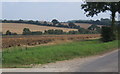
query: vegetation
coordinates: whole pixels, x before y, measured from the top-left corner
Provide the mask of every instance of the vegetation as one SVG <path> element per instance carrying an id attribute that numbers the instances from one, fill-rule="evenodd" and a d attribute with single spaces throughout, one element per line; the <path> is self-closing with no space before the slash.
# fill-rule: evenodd
<path id="1" fill-rule="evenodd" d="M 6 32 L 6 35 L 11 35 L 11 33 L 8 29 Z"/>
<path id="2" fill-rule="evenodd" d="M 116 38 L 113 32 L 111 27 L 102 27 L 102 33 L 101 31 L 102 36 L 101 34 L 102 38 L 101 40 L 105 42 L 107 42 L 115 40 Z"/>
<path id="3" fill-rule="evenodd" d="M 24 28 L 23 31 L 23 35 L 42 35 L 42 32 L 40 31 L 31 32 L 29 28 Z"/>
<path id="4" fill-rule="evenodd" d="M 58 35 L 63 34 L 99 34 L 101 30 L 101 29 L 96 26 L 96 28 L 95 28 L 91 26 L 87 29 L 81 28 L 77 30 L 79 31 L 74 31 L 64 32 L 63 30 L 57 29 L 54 30 L 54 29 L 45 30 L 44 32 L 39 31 L 35 31 L 33 32 L 29 30 L 31 29 L 27 28 L 24 28 L 23 31 L 22 35 L 41 35 L 46 34 L 44 35 L 49 34 L 54 34 Z M 17 35 L 17 33 L 13 33 L 8 30 L 7 30 L 5 35 Z M 94 29 L 93 30 L 93 28 L 94 28 Z M 97 30 L 94 30 L 95 29 Z M 4 35 L 4 34 L 3 33 L 3 35 Z"/>
<path id="5" fill-rule="evenodd" d="M 97 31 L 95 32 L 101 33 L 101 28 L 94 24 L 92 25 L 89 27 L 88 26 L 88 30 Z"/>
<path id="6" fill-rule="evenodd" d="M 72 20 L 67 22 L 79 23 L 83 23 L 94 24 L 101 25 L 110 26 L 111 24 L 111 20 L 107 18 L 103 19 L 102 17 L 100 20 Z M 118 23 L 117 21 L 116 23 Z"/>
<path id="7" fill-rule="evenodd" d="M 24 28 L 23 31 L 23 35 L 30 35 L 31 33 L 32 32 L 28 29 L 30 28 Z"/>
<path id="8" fill-rule="evenodd" d="M 4 19 L 6 20 L 0 20 L 0 22 L 5 23 L 19 23 L 32 24 L 44 26 L 48 26 L 57 27 L 68 28 L 72 28 L 68 26 L 70 25 L 65 25 L 60 23 L 58 20 L 54 19 L 51 21 L 53 23 L 47 23 L 45 20 L 43 23 L 39 21 L 27 20 L 20 20 L 22 19 L 18 20 L 8 20 Z M 73 28 L 75 29 L 79 29 L 81 27 L 76 25 L 77 26 Z"/>
<path id="9" fill-rule="evenodd" d="M 17 35 L 17 33 L 13 33 L 8 30 L 7 30 L 5 35 Z"/>
<path id="10" fill-rule="evenodd" d="M 109 40 L 116 40 L 114 39 L 116 36 L 116 29 L 117 31 L 116 27 L 115 23 L 116 25 L 115 20 L 116 14 L 117 12 L 120 13 L 120 8 L 119 10 L 120 2 L 86 2 L 86 4 L 82 4 L 81 7 L 82 5 L 82 10 L 83 8 L 86 13 L 87 13 L 86 16 L 89 16 L 94 17 L 92 16 L 97 15 L 102 12 L 110 11 L 111 13 L 111 21 L 112 19 L 111 25 L 111 29 L 108 30 L 108 28 L 104 29 L 106 28 L 102 29 L 103 31 L 101 32 L 106 32 L 111 30 L 112 34 L 113 35 L 107 35 L 111 37 L 108 38 L 114 38 Z M 102 35 L 103 37 L 105 36 L 103 35 Z M 106 33 L 101 33 L 104 34 Z M 102 38 L 105 39 L 107 38 Z"/>
<path id="11" fill-rule="evenodd" d="M 59 21 L 55 19 L 53 19 L 52 22 L 54 26 L 59 23 Z"/>
<path id="12" fill-rule="evenodd" d="M 15 47 L 4 50 L 2 55 L 3 57 L 3 67 L 23 67 L 27 65 L 29 68 L 30 64 L 42 64 L 58 61 L 70 59 L 77 57 L 82 57 L 94 55 L 99 54 L 104 52 L 109 51 L 114 48 L 117 48 L 117 43 L 118 45 L 117 41 L 110 42 L 104 43 L 103 43 L 98 40 L 90 40 L 86 41 L 82 41 L 67 43 L 54 45 L 42 46 L 35 47 L 31 47 L 27 49 L 26 49 L 22 47 Z"/>

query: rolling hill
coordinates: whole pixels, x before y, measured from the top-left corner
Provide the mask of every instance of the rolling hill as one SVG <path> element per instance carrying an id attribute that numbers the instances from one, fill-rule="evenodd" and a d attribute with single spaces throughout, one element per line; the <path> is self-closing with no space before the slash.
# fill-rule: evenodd
<path id="1" fill-rule="evenodd" d="M 2 23 L 2 31 L 4 35 L 8 29 L 9 30 L 12 32 L 14 32 L 18 34 L 22 34 L 24 28 L 28 28 L 32 31 L 40 31 L 44 32 L 44 30 L 55 29 L 60 29 L 64 31 L 64 32 L 73 31 L 77 31 L 77 29 L 61 28 L 56 27 L 44 26 L 34 25 L 30 24 L 16 23 Z"/>

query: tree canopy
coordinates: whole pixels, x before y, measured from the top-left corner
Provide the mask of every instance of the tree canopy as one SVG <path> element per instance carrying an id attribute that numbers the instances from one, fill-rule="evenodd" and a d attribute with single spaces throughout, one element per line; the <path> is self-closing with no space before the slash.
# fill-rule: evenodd
<path id="1" fill-rule="evenodd" d="M 94 17 L 92 16 L 97 15 L 102 12 L 110 11 L 111 13 L 111 20 L 112 18 L 111 26 L 114 33 L 116 29 L 115 25 L 115 21 L 116 13 L 118 12 L 120 15 L 120 2 L 86 2 L 86 3 L 81 5 L 82 9 L 84 9 L 84 10 L 86 14 L 86 16 L 89 16 Z"/>

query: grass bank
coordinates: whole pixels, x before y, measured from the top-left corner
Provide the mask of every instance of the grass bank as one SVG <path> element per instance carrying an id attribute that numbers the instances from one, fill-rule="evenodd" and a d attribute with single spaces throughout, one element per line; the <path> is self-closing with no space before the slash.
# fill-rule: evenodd
<path id="1" fill-rule="evenodd" d="M 27 49 L 19 47 L 9 48 L 11 49 L 4 50 L 2 56 L 3 54 L 3 67 L 31 67 L 28 65 L 33 64 L 42 64 L 58 61 L 70 59 L 78 57 L 82 57 L 94 55 L 102 53 L 110 50 L 114 48 L 117 48 L 118 44 L 118 42 L 116 41 L 111 42 L 103 43 L 98 40 L 88 40 L 86 41 L 80 41 L 68 43 L 54 45 L 44 46 L 31 47 Z"/>

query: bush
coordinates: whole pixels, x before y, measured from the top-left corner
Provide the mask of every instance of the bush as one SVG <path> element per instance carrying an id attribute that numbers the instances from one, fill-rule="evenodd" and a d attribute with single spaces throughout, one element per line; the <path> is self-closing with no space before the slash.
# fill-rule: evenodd
<path id="1" fill-rule="evenodd" d="M 79 32 L 77 31 L 70 31 L 67 33 L 72 34 L 79 34 Z"/>
<path id="2" fill-rule="evenodd" d="M 31 32 L 31 35 L 42 35 L 42 32 L 40 31 L 34 31 L 36 32 Z"/>
<path id="3" fill-rule="evenodd" d="M 87 29 L 81 28 L 77 30 L 80 32 L 78 33 L 83 34 L 91 34 L 91 32 Z"/>
<path id="4" fill-rule="evenodd" d="M 6 35 L 11 35 L 12 34 L 8 29 L 6 32 Z"/>
<path id="5" fill-rule="evenodd" d="M 29 28 L 24 28 L 23 31 L 23 35 L 31 35 L 31 30 L 30 32 Z"/>
<path id="6" fill-rule="evenodd" d="M 17 35 L 17 33 L 11 33 L 11 35 Z"/>
<path id="7" fill-rule="evenodd" d="M 17 35 L 17 33 L 13 33 L 8 30 L 7 30 L 5 35 Z M 3 33 L 3 35 L 4 35 L 4 34 Z"/>
<path id="8" fill-rule="evenodd" d="M 115 40 L 116 38 L 115 34 L 113 32 L 111 27 L 102 27 L 101 35 L 102 33 L 101 37 L 102 36 L 101 40 L 104 42 L 107 42 Z"/>

